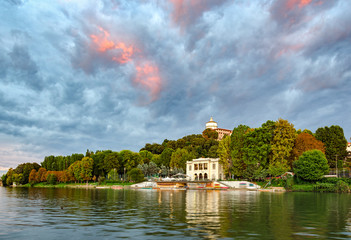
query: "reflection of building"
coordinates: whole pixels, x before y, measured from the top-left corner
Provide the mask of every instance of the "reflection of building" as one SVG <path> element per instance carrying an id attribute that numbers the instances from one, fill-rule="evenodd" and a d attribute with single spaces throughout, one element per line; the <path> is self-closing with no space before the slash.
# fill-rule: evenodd
<path id="1" fill-rule="evenodd" d="M 224 178 L 223 170 L 221 165 L 219 162 L 219 158 L 197 158 L 199 159 L 194 159 L 191 161 L 187 161 L 186 166 L 186 174 L 191 178 L 189 179 L 193 181 L 196 180 L 218 180 Z"/>
<path id="2" fill-rule="evenodd" d="M 206 123 L 206 129 L 211 129 L 215 130 L 218 134 L 218 140 L 220 140 L 226 135 L 231 135 L 232 133 L 232 131 L 227 129 L 218 128 L 218 126 L 217 122 L 213 121 L 213 118 L 211 117 L 209 122 Z"/>

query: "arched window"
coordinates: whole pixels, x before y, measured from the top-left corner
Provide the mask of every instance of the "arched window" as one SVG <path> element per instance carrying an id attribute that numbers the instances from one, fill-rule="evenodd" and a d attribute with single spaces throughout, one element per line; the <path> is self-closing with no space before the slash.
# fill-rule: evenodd
<path id="1" fill-rule="evenodd" d="M 204 173 L 204 179 L 207 180 L 208 178 L 207 173 Z"/>
<path id="2" fill-rule="evenodd" d="M 194 176 L 196 181 L 197 179 L 198 181 L 198 177 L 196 173 L 195 174 Z"/>
<path id="3" fill-rule="evenodd" d="M 200 173 L 199 176 L 199 180 L 202 180 L 203 178 L 202 173 Z"/>

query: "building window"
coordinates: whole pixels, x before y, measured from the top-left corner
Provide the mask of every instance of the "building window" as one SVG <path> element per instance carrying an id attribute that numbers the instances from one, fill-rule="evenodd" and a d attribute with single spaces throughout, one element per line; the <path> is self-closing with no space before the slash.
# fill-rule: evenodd
<path id="1" fill-rule="evenodd" d="M 198 164 L 194 164 L 194 170 L 198 170 Z"/>
<path id="2" fill-rule="evenodd" d="M 216 164 L 214 162 L 213 165 L 212 169 L 216 170 L 214 169 L 216 169 Z"/>
<path id="3" fill-rule="evenodd" d="M 203 166 L 200 162 L 199 166 L 199 170 L 203 170 Z"/>
<path id="4" fill-rule="evenodd" d="M 190 172 L 192 168 L 190 164 L 189 166 L 189 170 Z"/>
<path id="5" fill-rule="evenodd" d="M 208 164 L 206 163 L 204 163 L 204 170 L 207 170 L 208 168 Z"/>

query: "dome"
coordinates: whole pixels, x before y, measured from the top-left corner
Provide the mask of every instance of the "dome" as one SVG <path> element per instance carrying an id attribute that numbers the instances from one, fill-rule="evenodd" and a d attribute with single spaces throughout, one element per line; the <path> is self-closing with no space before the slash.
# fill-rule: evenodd
<path id="1" fill-rule="evenodd" d="M 217 122 L 213 121 L 213 117 L 211 117 L 209 122 L 206 123 L 206 129 L 210 128 L 211 129 L 217 129 L 218 127 L 218 126 Z"/>

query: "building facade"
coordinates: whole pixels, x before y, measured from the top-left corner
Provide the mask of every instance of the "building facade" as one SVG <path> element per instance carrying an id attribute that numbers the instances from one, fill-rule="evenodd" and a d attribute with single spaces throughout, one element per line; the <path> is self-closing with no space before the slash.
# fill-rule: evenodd
<path id="1" fill-rule="evenodd" d="M 347 158 L 350 159 L 351 159 L 351 143 L 349 142 L 348 141 L 347 150 Z"/>
<path id="2" fill-rule="evenodd" d="M 232 131 L 227 129 L 219 128 L 218 129 L 218 124 L 213 119 L 213 117 L 211 117 L 209 122 L 206 123 L 206 129 L 210 129 L 215 130 L 218 134 L 218 140 L 222 140 L 222 139 L 225 135 L 229 135 L 229 137 L 232 133 Z"/>
<path id="3" fill-rule="evenodd" d="M 197 158 L 199 159 L 194 159 L 191 161 L 187 161 L 186 166 L 186 173 L 189 177 L 191 181 L 213 180 L 223 180 L 225 177 L 222 166 L 219 162 L 219 158 Z"/>

